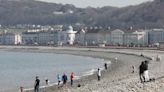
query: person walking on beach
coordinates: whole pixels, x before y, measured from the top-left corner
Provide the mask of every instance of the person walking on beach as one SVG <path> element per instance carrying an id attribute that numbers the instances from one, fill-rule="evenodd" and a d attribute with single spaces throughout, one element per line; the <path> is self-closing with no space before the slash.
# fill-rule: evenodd
<path id="1" fill-rule="evenodd" d="M 149 79 L 148 67 L 148 63 L 149 63 L 146 59 L 144 62 L 144 75 L 145 81 L 143 82 L 147 82 L 151 79 Z"/>
<path id="2" fill-rule="evenodd" d="M 97 75 L 98 81 L 100 81 L 101 73 L 101 71 L 98 67 Z"/>
<path id="3" fill-rule="evenodd" d="M 104 65 L 105 70 L 107 70 L 108 67 L 106 62 Z"/>
<path id="4" fill-rule="evenodd" d="M 64 73 L 62 77 L 63 85 L 65 88 L 66 86 L 66 85 L 68 78 L 67 80 L 67 75 Z"/>
<path id="5" fill-rule="evenodd" d="M 57 74 L 58 85 L 58 89 L 59 88 L 61 80 L 61 78 L 59 74 Z"/>
<path id="6" fill-rule="evenodd" d="M 141 83 L 143 83 L 145 81 L 144 72 L 144 61 L 142 61 L 140 66 L 139 67 L 139 74 Z"/>
<path id="7" fill-rule="evenodd" d="M 74 75 L 73 71 L 70 76 L 71 84 L 72 87 L 73 85 Z"/>
<path id="8" fill-rule="evenodd" d="M 39 89 L 40 81 L 38 76 L 36 76 L 36 78 L 34 86 L 34 92 L 39 92 Z"/>

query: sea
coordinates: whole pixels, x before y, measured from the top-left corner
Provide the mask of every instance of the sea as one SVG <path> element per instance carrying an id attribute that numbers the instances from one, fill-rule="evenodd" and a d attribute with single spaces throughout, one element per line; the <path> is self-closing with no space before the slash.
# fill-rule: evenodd
<path id="1" fill-rule="evenodd" d="M 24 87 L 25 89 L 32 88 L 34 84 L 35 78 L 38 75 L 41 82 L 41 85 L 44 86 L 45 84 L 45 80 L 48 79 L 50 84 L 53 84 L 57 82 L 57 74 L 61 75 L 61 76 L 65 73 L 68 77 L 73 72 L 75 75 L 77 80 L 80 76 L 84 76 L 92 74 L 97 70 L 97 68 L 103 67 L 105 61 L 109 63 L 111 61 L 106 61 L 103 59 L 88 57 L 79 56 L 64 54 L 46 53 L 26 52 L 20 52 L 4 51 L 0 51 L 0 92 L 10 92 L 21 89 L 20 88 L 20 87 Z"/>

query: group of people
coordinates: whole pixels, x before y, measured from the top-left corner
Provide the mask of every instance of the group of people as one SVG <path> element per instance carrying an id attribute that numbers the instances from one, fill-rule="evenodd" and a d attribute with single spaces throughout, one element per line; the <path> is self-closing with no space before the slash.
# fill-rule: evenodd
<path id="1" fill-rule="evenodd" d="M 63 84 L 63 87 L 66 87 L 67 85 L 68 78 L 66 74 L 64 73 L 62 76 L 62 77 L 58 74 L 57 73 L 58 86 L 59 87 L 60 87 L 60 83 L 62 80 Z M 70 81 L 72 87 L 73 85 L 74 77 L 74 73 L 72 72 L 70 76 Z"/>
<path id="2" fill-rule="evenodd" d="M 150 63 L 146 60 L 144 61 L 142 61 L 139 67 L 139 74 L 141 83 L 150 81 L 148 69 L 148 63 Z M 67 75 L 64 73 L 61 77 L 58 73 L 57 75 L 58 85 L 58 89 L 60 87 L 67 87 L 67 83 L 68 79 Z M 38 76 L 36 76 L 36 78 L 34 88 L 34 92 L 39 92 L 39 87 L 40 81 Z M 70 85 L 73 86 L 74 77 L 74 73 L 72 72 L 70 75 Z M 99 67 L 97 70 L 97 78 L 99 82 L 101 78 L 101 71 Z M 104 67 L 106 71 L 108 67 L 107 68 L 107 63 L 106 64 L 105 62 Z M 45 82 L 46 80 L 46 85 L 48 85 L 48 81 L 50 80 L 46 79 Z M 63 81 L 62 86 L 60 86 L 61 81 L 62 83 Z M 134 74 L 134 69 L 133 72 Z"/>
<path id="3" fill-rule="evenodd" d="M 142 61 L 139 67 L 139 74 L 141 83 L 146 82 L 148 82 L 150 80 L 148 70 L 148 63 L 150 63 L 146 60 L 144 61 Z"/>
<path id="4" fill-rule="evenodd" d="M 58 73 L 57 76 L 58 84 L 58 88 L 63 87 L 67 88 L 67 84 L 68 78 L 66 74 L 64 73 L 61 77 Z M 34 92 L 39 92 L 39 90 L 40 80 L 38 76 L 36 76 L 34 87 Z M 74 73 L 72 72 L 70 75 L 70 85 L 73 86 L 74 77 Z M 101 78 L 101 72 L 100 68 L 98 68 L 97 73 L 97 77 L 99 82 Z M 107 70 L 108 66 L 106 62 L 104 65 L 105 70 Z M 47 86 L 49 84 L 49 80 L 47 79 L 45 81 Z M 62 86 L 61 84 L 62 81 Z M 79 83 L 78 86 L 80 85 Z"/>
<path id="5" fill-rule="evenodd" d="M 61 77 L 58 73 L 57 75 L 58 85 L 58 89 L 60 87 L 60 83 L 63 82 L 62 85 L 62 87 L 67 87 L 67 83 L 68 79 L 67 75 L 64 73 Z M 36 76 L 34 87 L 34 92 L 39 92 L 39 90 L 40 80 L 38 76 Z M 73 85 L 74 77 L 74 73 L 72 72 L 70 76 L 70 83 L 72 87 Z M 49 82 L 49 80 L 48 79 L 45 80 L 46 84 L 47 86 Z"/>

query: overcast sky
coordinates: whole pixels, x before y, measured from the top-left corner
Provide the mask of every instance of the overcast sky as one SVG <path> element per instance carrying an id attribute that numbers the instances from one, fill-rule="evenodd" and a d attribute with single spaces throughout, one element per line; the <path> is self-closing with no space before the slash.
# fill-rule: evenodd
<path id="1" fill-rule="evenodd" d="M 139 4 L 143 2 L 149 1 L 153 1 L 151 0 L 39 0 L 41 1 L 52 2 L 66 4 L 72 4 L 76 6 L 77 7 L 82 7 L 83 8 L 89 6 L 95 7 L 110 6 L 114 6 L 121 7 L 130 5 L 134 5 Z"/>

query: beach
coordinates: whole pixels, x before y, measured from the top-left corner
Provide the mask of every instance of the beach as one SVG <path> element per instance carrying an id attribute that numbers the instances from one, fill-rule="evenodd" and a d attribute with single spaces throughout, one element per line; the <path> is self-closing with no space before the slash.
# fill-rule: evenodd
<path id="1" fill-rule="evenodd" d="M 164 72 L 164 68 L 163 67 L 164 63 L 161 61 L 150 60 L 150 58 L 155 57 L 159 54 L 162 58 L 164 57 L 164 53 L 163 51 L 149 50 L 142 50 L 122 49 L 111 49 L 91 48 L 76 48 L 70 47 L 72 48 L 64 47 L 14 47 L 5 47 L 1 46 L 0 48 L 2 49 L 16 51 L 44 52 L 47 53 L 68 54 L 82 56 L 92 57 L 97 58 L 101 58 L 112 61 L 111 65 L 110 65 L 106 71 L 102 71 L 102 76 L 101 81 L 97 81 L 97 77 L 96 74 L 85 76 L 75 81 L 73 87 L 70 87 L 68 83 L 68 88 L 65 89 L 63 88 L 58 89 L 56 85 L 51 86 L 47 87 L 46 88 L 41 90 L 41 92 L 163 92 L 164 88 L 164 80 L 163 76 Z M 148 60 L 150 61 L 149 68 L 149 73 L 151 78 L 155 78 L 156 79 L 154 82 L 140 83 L 138 71 L 138 68 L 142 60 L 143 62 L 144 60 Z M 132 66 L 135 66 L 134 73 L 132 73 Z M 80 86 L 82 87 L 77 87 L 78 84 L 82 85 Z M 25 92 L 34 92 L 29 90 Z M 144 57 L 139 55 L 142 53 Z M 116 62 L 115 58 L 119 59 Z"/>

